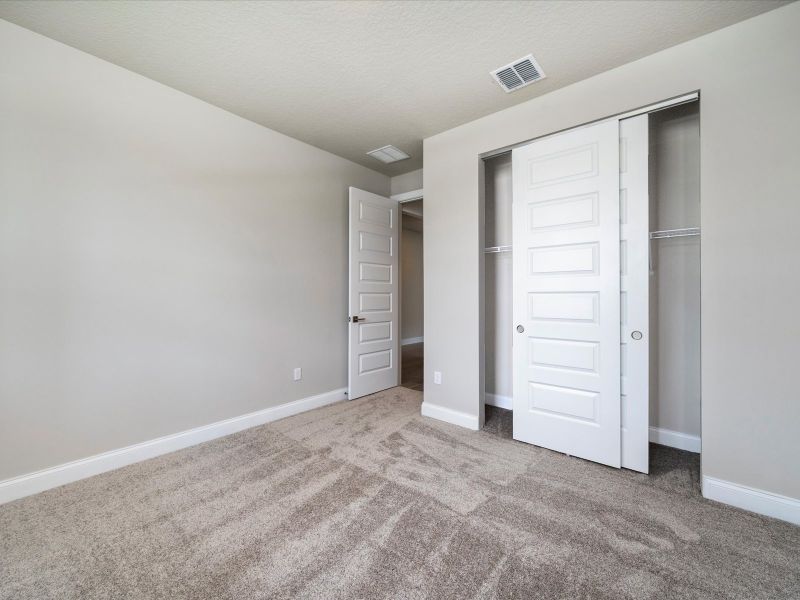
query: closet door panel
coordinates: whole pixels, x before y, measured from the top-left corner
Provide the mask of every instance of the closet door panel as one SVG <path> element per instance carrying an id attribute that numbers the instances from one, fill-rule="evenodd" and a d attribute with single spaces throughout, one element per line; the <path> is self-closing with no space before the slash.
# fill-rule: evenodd
<path id="1" fill-rule="evenodd" d="M 513 438 L 616 467 L 620 467 L 620 340 L 619 134 L 617 121 L 610 121 L 545 138 L 513 151 L 514 203 L 513 207 L 514 321 Z"/>
<path id="2" fill-rule="evenodd" d="M 649 471 L 649 249 L 648 114 L 620 121 L 620 262 L 621 298 L 620 302 L 621 346 L 621 392 L 622 412 L 621 435 L 622 466 L 645 473 Z"/>

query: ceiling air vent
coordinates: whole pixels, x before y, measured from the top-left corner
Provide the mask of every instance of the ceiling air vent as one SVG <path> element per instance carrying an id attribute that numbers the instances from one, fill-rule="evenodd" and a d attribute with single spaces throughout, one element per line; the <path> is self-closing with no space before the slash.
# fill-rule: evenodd
<path id="1" fill-rule="evenodd" d="M 385 163 L 392 163 L 410 158 L 409 155 L 397 148 L 391 145 L 389 145 L 367 152 L 367 154 Z"/>
<path id="2" fill-rule="evenodd" d="M 503 89 L 507 92 L 511 92 L 526 86 L 534 82 L 545 78 L 545 74 L 537 62 L 531 54 L 510 64 L 491 72 L 492 76 Z"/>

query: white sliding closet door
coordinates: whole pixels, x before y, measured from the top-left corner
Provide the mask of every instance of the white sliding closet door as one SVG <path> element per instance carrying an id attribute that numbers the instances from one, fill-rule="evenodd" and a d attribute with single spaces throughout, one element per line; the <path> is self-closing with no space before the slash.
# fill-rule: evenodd
<path id="1" fill-rule="evenodd" d="M 620 402 L 620 301 L 619 122 L 612 120 L 545 138 L 513 151 L 514 202 L 513 207 L 513 309 L 515 326 L 513 356 L 513 438 L 616 467 L 621 465 Z"/>
<path id="2" fill-rule="evenodd" d="M 649 471 L 649 244 L 648 114 L 620 121 L 620 204 L 621 342 L 622 466 L 645 473 Z"/>

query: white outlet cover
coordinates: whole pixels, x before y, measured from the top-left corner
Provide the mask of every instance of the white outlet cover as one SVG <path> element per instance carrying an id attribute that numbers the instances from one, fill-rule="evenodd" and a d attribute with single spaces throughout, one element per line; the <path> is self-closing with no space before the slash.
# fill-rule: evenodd
<path id="1" fill-rule="evenodd" d="M 434 371 L 434 384 L 441 384 L 442 382 L 442 375 L 440 371 Z"/>
<path id="2" fill-rule="evenodd" d="M 293 376 L 294 380 L 297 381 L 301 379 L 302 377 L 302 369 L 298 367 L 294 369 Z"/>

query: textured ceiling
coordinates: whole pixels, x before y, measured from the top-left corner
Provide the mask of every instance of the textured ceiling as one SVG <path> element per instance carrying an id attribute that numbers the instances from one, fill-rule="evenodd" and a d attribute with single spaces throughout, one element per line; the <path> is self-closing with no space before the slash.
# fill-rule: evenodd
<path id="1" fill-rule="evenodd" d="M 666 1 L 416 2 L 93 2 L 0 2 L 0 17 L 36 31 L 291 136 L 393 176 L 421 167 L 423 138 L 785 4 L 780 1 Z M 535 55 L 549 78 L 508 95 L 492 81 L 488 72 L 531 52 Z M 384 166 L 364 152 L 391 143 L 411 154 L 411 160 Z"/>

